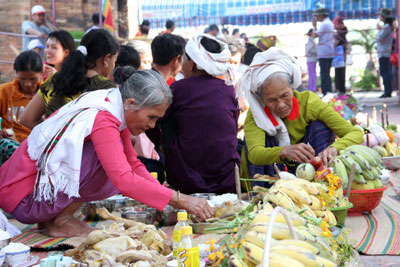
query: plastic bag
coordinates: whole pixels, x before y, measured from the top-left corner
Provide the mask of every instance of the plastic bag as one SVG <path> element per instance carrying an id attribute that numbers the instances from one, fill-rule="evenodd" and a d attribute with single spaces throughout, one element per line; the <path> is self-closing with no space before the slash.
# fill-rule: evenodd
<path id="1" fill-rule="evenodd" d="M 345 57 L 344 50 L 343 46 L 339 45 L 341 46 L 337 46 L 335 50 L 335 57 L 333 59 L 332 63 L 332 67 L 336 68 L 340 68 L 345 67 Z"/>

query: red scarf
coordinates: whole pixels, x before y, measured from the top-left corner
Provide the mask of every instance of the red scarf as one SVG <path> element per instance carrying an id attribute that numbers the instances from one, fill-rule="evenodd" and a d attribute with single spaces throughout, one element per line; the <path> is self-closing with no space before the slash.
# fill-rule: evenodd
<path id="1" fill-rule="evenodd" d="M 300 117 L 299 109 L 299 105 L 298 101 L 296 97 L 293 97 L 292 102 L 292 107 L 291 112 L 288 117 L 288 118 L 290 121 L 295 120 Z M 264 110 L 267 116 L 275 127 L 277 127 L 279 124 L 268 107 L 266 105 L 264 109 Z"/>

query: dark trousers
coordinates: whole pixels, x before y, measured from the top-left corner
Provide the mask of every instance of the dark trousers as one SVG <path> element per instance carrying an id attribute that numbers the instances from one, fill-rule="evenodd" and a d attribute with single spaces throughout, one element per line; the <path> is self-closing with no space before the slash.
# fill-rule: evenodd
<path id="1" fill-rule="evenodd" d="M 315 152 L 315 155 L 317 155 L 324 150 L 330 145 L 334 142 L 336 136 L 331 129 L 326 126 L 323 122 L 319 121 L 313 121 L 307 128 L 306 133 L 302 141 L 303 143 L 310 144 L 313 148 Z M 260 174 L 264 175 L 274 176 L 275 172 L 273 165 L 256 165 L 252 164 L 248 158 L 248 152 L 246 142 L 244 147 L 248 171 L 251 178 L 253 178 L 255 174 Z M 278 144 L 274 137 L 266 135 L 265 142 L 265 147 L 274 147 L 278 146 Z M 298 164 L 294 163 L 294 164 L 287 163 L 288 171 L 294 173 Z M 252 181 L 252 186 L 257 185 L 265 187 L 269 187 L 266 183 L 262 182 Z M 278 169 L 282 171 L 284 170 L 284 164 L 277 164 Z"/>
<path id="2" fill-rule="evenodd" d="M 335 68 L 335 86 L 336 92 L 345 93 L 346 93 L 345 83 L 346 77 L 346 68 L 344 67 L 340 68 Z"/>
<path id="3" fill-rule="evenodd" d="M 328 92 L 332 92 L 332 87 L 331 83 L 330 70 L 333 58 L 319 58 L 318 61 L 319 61 L 320 69 L 320 75 L 322 92 L 324 95 L 328 93 Z"/>
<path id="4" fill-rule="evenodd" d="M 391 95 L 392 91 L 392 83 L 391 78 L 392 80 L 390 58 L 388 57 L 380 57 L 379 60 L 379 65 L 380 75 L 381 75 L 383 79 L 384 89 L 384 93 L 387 95 Z"/>

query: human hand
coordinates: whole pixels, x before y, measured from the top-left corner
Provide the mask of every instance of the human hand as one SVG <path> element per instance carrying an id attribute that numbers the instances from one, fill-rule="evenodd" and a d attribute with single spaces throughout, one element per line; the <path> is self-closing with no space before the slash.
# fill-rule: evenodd
<path id="1" fill-rule="evenodd" d="M 0 133 L 1 137 L 0 139 L 7 138 L 12 140 L 18 142 L 16 138 L 15 133 L 11 128 L 9 129 L 7 129 L 3 128 Z"/>
<path id="2" fill-rule="evenodd" d="M 206 219 L 214 217 L 214 212 L 212 208 L 209 205 L 206 199 L 192 197 L 192 196 L 181 194 L 181 198 L 179 202 L 177 203 L 179 207 L 180 208 L 185 209 L 189 214 L 193 214 L 194 215 L 202 221 Z"/>
<path id="3" fill-rule="evenodd" d="M 331 161 L 337 156 L 338 152 L 336 147 L 334 147 L 330 146 L 318 154 L 322 161 L 324 166 L 328 166 Z"/>
<path id="4" fill-rule="evenodd" d="M 37 35 L 41 38 L 47 38 L 47 35 L 43 32 L 39 32 L 41 33 Z"/>
<path id="5" fill-rule="evenodd" d="M 314 149 L 308 144 L 303 143 L 299 143 L 294 145 L 286 146 L 281 150 L 280 157 L 282 160 L 287 159 L 293 160 L 298 162 L 299 163 L 305 163 L 309 161 L 312 157 L 314 157 L 315 153 Z"/>
<path id="6" fill-rule="evenodd" d="M 57 71 L 57 69 L 47 64 L 44 64 L 44 71 L 43 71 L 45 75 L 47 78 L 56 73 Z"/>

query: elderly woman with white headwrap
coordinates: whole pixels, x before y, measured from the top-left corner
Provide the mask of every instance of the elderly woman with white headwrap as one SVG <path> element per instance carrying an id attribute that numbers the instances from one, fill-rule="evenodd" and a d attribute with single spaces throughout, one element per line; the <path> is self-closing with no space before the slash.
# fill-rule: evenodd
<path id="1" fill-rule="evenodd" d="M 250 108 L 244 126 L 246 147 L 242 153 L 242 177 L 252 177 L 256 173 L 274 175 L 272 164 L 277 163 L 291 163 L 303 163 L 318 155 L 326 166 L 337 155 L 339 151 L 351 145 L 362 143 L 363 139 L 362 133 L 346 121 L 335 111 L 312 92 L 306 91 L 301 93 L 295 90 L 301 85 L 301 69 L 296 59 L 279 48 L 274 47 L 265 52 L 257 53 L 250 66 L 239 82 L 237 88 L 239 96 L 245 96 L 249 102 Z M 334 142 L 335 134 L 340 138 Z"/>
<path id="2" fill-rule="evenodd" d="M 237 150 L 237 122 L 238 110 L 229 68 L 229 61 L 231 54 L 226 43 L 222 42 L 207 34 L 202 34 L 188 40 L 183 58 L 182 70 L 185 78 L 172 84 L 173 102 L 166 114 L 165 121 L 163 125 L 163 144 L 164 148 L 167 182 L 180 191 L 185 193 L 208 192 L 220 193 L 235 192 L 234 168 L 236 164 L 240 165 L 240 156 Z"/>

